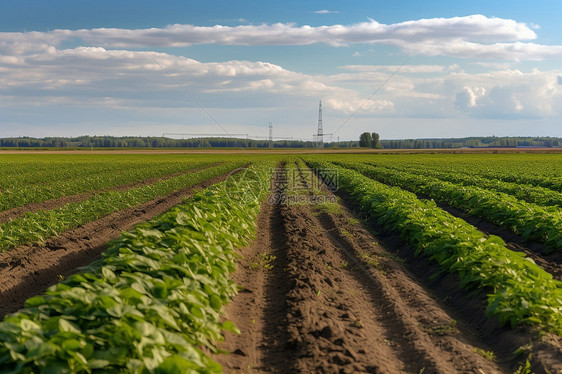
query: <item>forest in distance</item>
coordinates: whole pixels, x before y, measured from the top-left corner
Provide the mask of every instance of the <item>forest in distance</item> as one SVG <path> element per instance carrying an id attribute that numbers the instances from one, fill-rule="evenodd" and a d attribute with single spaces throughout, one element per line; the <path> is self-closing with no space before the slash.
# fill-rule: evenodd
<path id="1" fill-rule="evenodd" d="M 246 148 L 269 148 L 269 140 L 258 140 L 246 138 L 214 137 L 203 137 L 184 139 L 177 139 L 165 137 L 137 137 L 127 136 L 123 137 L 107 136 L 82 136 L 78 137 L 46 137 L 42 138 L 26 137 L 20 137 L 0 138 L 0 148 L 7 148 L 110 148 Z M 523 147 L 557 148 L 562 146 L 562 138 L 556 137 L 492 137 L 483 137 L 447 138 L 441 139 L 434 138 L 422 139 L 416 139 L 380 140 L 380 147 L 386 149 L 434 149 L 470 147 L 474 148 Z M 316 142 L 288 139 L 286 140 L 276 140 L 272 142 L 274 148 L 314 148 Z M 332 141 L 323 143 L 325 148 L 351 148 L 360 147 L 360 139 L 356 141 Z"/>

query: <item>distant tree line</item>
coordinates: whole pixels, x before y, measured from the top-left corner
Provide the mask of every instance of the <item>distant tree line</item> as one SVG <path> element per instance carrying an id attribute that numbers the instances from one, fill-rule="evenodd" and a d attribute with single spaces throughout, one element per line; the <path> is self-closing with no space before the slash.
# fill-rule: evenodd
<path id="1" fill-rule="evenodd" d="M 163 137 L 123 137 L 101 136 L 81 136 L 72 138 L 58 137 L 34 138 L 30 137 L 0 138 L 0 147 L 38 148 L 45 147 L 68 148 L 191 148 L 234 147 L 269 148 L 269 140 L 257 140 L 238 138 L 203 138 L 175 139 Z M 562 138 L 550 137 L 481 137 L 438 139 L 418 139 L 380 140 L 378 133 L 362 133 L 359 141 L 325 142 L 325 148 L 337 147 L 342 148 L 363 147 L 393 149 L 421 149 L 444 148 L 477 147 L 562 147 Z M 280 140 L 272 142 L 275 148 L 313 148 L 316 144 L 311 141 L 289 140 Z"/>
<path id="2" fill-rule="evenodd" d="M 390 140 L 381 140 L 381 145 L 386 149 L 418 149 L 451 148 L 471 147 L 472 148 L 495 147 L 545 147 L 549 148 L 562 146 L 562 138 L 552 137 L 475 137 L 461 138 L 439 139 L 412 139 Z"/>
<path id="3" fill-rule="evenodd" d="M 26 148 L 31 147 L 36 148 L 45 147 L 68 148 L 207 148 L 218 147 L 223 148 L 234 147 L 243 148 L 247 147 L 254 148 L 265 148 L 269 147 L 269 140 L 258 140 L 239 138 L 221 138 L 217 137 L 205 138 L 175 139 L 164 137 L 124 137 L 102 136 L 82 136 L 73 138 L 56 137 L 36 138 L 28 137 L 6 138 L 0 138 L 0 147 L 15 147 Z M 274 148 L 311 148 L 315 146 L 315 143 L 311 141 L 289 140 L 278 140 L 273 142 Z M 342 142 L 333 142 L 325 143 L 325 147 L 358 147 L 358 141 L 344 141 Z"/>

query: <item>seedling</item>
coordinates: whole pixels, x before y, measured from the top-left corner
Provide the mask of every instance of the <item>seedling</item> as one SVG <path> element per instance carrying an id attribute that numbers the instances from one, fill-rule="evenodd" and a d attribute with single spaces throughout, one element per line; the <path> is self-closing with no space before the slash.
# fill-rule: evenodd
<path id="1" fill-rule="evenodd" d="M 493 362 L 496 361 L 496 357 L 493 351 L 486 351 L 480 348 L 476 347 L 474 348 L 474 352 L 489 360 Z"/>

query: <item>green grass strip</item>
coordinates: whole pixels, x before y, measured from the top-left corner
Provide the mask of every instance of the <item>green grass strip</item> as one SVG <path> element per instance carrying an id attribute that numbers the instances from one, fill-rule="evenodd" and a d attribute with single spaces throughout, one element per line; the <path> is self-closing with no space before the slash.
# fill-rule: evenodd
<path id="1" fill-rule="evenodd" d="M 260 183 L 241 172 L 236 186 L 252 199 L 241 200 L 233 198 L 223 183 L 203 191 L 149 223 L 138 225 L 133 232 L 126 233 L 109 248 L 101 261 L 90 266 L 85 273 L 74 275 L 50 289 L 46 294 L 28 299 L 24 310 L 6 317 L 0 324 L 0 373 L 58 373 L 218 373 L 222 371 L 221 366 L 210 359 L 202 350 L 216 351 L 215 342 L 221 338 L 221 330 L 238 330 L 231 322 L 220 323 L 220 309 L 236 291 L 235 285 L 229 278 L 229 273 L 235 269 L 235 249 L 248 244 L 255 233 L 257 215 L 270 187 L 270 175 L 275 162 L 268 161 L 252 168 L 252 174 L 260 176 Z"/>
<path id="2" fill-rule="evenodd" d="M 459 274 L 461 287 L 468 289 L 481 289 L 488 293 L 488 302 L 487 313 L 498 318 L 501 324 L 508 323 L 512 326 L 523 324 L 536 325 L 543 329 L 562 335 L 562 283 L 552 279 L 552 275 L 545 271 L 521 253 L 508 250 L 502 239 L 496 236 L 487 237 L 471 225 L 437 207 L 433 201 L 419 200 L 415 194 L 377 182 L 357 172 L 328 163 L 318 162 L 310 162 L 311 166 L 325 173 L 329 173 L 334 170 L 338 171 L 340 189 L 348 193 L 368 216 L 391 231 L 396 231 L 420 253 L 439 264 L 443 270 Z"/>
<path id="3" fill-rule="evenodd" d="M 48 211 L 41 211 L 33 213 L 28 213 L 22 217 L 0 225 L 0 251 L 7 251 L 19 245 L 35 242 L 39 242 L 68 230 L 103 217 L 117 211 L 142 204 L 160 196 L 166 195 L 183 188 L 191 186 L 217 176 L 227 173 L 244 164 L 244 162 L 234 162 L 224 164 L 197 172 L 184 174 L 173 178 L 159 181 L 153 184 L 130 189 L 126 191 L 108 191 L 98 194 L 91 198 L 79 202 L 67 204 L 60 208 Z"/>

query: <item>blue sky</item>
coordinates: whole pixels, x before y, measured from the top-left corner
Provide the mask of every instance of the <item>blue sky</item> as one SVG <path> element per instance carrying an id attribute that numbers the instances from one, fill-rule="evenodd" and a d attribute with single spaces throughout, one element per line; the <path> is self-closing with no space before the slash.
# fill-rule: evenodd
<path id="1" fill-rule="evenodd" d="M 342 139 L 356 139 L 362 131 L 378 131 L 383 139 L 476 136 L 562 136 L 562 29 L 558 18 L 562 11 L 562 1 L 483 1 L 461 2 L 439 1 L 348 2 L 334 1 L 157 1 L 121 1 L 3 0 L 0 4 L 0 136 L 159 135 L 166 133 L 247 133 L 253 136 L 267 136 L 270 120 L 276 136 L 308 139 L 315 132 L 318 100 L 324 100 L 324 130 Z M 373 94 L 391 74 L 396 73 L 374 96 Z"/>

